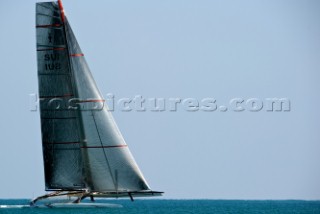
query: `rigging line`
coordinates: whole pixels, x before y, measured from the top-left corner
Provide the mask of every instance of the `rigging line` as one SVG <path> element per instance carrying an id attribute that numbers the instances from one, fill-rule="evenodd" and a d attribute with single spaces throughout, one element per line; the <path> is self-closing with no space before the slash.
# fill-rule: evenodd
<path id="1" fill-rule="evenodd" d="M 65 49 L 66 47 L 63 45 L 54 45 L 56 46 L 51 45 L 47 45 L 37 44 L 37 48 L 43 48 L 41 47 L 52 48 L 61 48 Z"/>
<path id="2" fill-rule="evenodd" d="M 116 189 L 117 187 L 117 183 L 116 185 L 115 179 L 112 172 L 109 161 L 106 154 L 105 150 L 106 149 L 102 148 L 104 155 L 109 171 L 110 174 L 114 185 L 115 187 Z M 103 147 L 103 145 L 100 135 L 96 122 L 93 111 L 91 110 L 92 115 L 93 119 L 97 132 L 100 142 L 101 146 Z"/>
<path id="3" fill-rule="evenodd" d="M 53 48 L 41 49 L 37 49 L 37 51 L 62 51 L 66 49 L 62 47 L 57 47 L 59 48 Z"/>
<path id="4" fill-rule="evenodd" d="M 40 110 L 48 112 L 54 112 L 52 111 L 57 112 L 70 112 L 71 110 L 74 111 L 78 111 L 78 109 L 56 109 L 44 108 Z"/>
<path id="5" fill-rule="evenodd" d="M 55 158 L 54 160 L 55 155 L 55 151 L 56 147 L 55 145 L 52 145 L 52 169 L 54 165 L 55 167 L 55 160 L 54 162 Z M 55 124 L 53 121 L 52 128 L 52 136 L 56 137 L 55 136 Z M 55 115 L 55 110 L 53 110 L 53 111 Z"/>
<path id="6" fill-rule="evenodd" d="M 56 29 L 60 29 L 62 26 L 63 25 L 58 23 L 56 24 L 52 24 L 40 25 L 36 25 L 36 28 L 43 28 Z"/>
<path id="7" fill-rule="evenodd" d="M 68 145 L 73 144 L 80 144 L 80 142 L 43 142 L 43 144 L 47 145 L 51 145 L 55 144 L 58 145 L 67 145 L 70 144 Z"/>
<path id="8" fill-rule="evenodd" d="M 68 120 L 71 119 L 69 120 L 73 119 L 77 119 L 77 117 L 41 117 L 41 119 L 46 120 Z"/>
<path id="9" fill-rule="evenodd" d="M 50 75 L 54 76 L 63 75 L 69 75 L 71 74 L 64 72 L 65 73 L 60 72 L 62 73 L 54 73 L 56 74 L 48 73 L 38 73 L 38 75 Z"/>
<path id="10" fill-rule="evenodd" d="M 57 98 L 63 98 L 70 97 L 74 97 L 74 95 L 72 94 L 66 94 L 64 95 L 49 96 L 39 96 L 40 99 L 44 99 Z"/>
<path id="11" fill-rule="evenodd" d="M 126 145 L 118 145 L 114 146 L 85 146 L 81 148 L 89 149 L 104 148 L 124 148 L 128 146 Z"/>

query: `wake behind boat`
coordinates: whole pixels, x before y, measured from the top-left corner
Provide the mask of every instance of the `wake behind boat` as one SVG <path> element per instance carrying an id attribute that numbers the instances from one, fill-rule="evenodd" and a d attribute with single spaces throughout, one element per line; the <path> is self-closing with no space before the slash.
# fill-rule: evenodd
<path id="1" fill-rule="evenodd" d="M 128 197 L 132 200 L 136 197 L 161 196 L 162 192 L 152 191 L 134 159 L 125 141 L 105 103 L 104 99 L 98 89 L 79 45 L 64 12 L 61 0 L 57 2 L 42 2 L 36 4 L 36 23 L 39 93 L 43 153 L 46 191 L 52 192 L 36 198 L 31 201 L 31 206 L 37 206 L 37 201 L 63 196 L 77 198 L 71 203 L 78 204 L 85 198 L 90 198 L 92 202 L 98 197 L 116 198 L 121 197 Z M 55 204 L 54 207 L 61 206 L 74 206 L 68 202 L 63 204 Z M 83 206 L 92 206 L 87 203 Z"/>

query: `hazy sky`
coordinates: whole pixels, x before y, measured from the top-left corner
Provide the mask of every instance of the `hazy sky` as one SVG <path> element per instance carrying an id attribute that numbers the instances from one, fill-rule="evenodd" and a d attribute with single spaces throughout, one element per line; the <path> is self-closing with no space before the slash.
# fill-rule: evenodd
<path id="1" fill-rule="evenodd" d="M 222 105 L 229 107 L 229 101 L 233 98 L 249 99 L 254 98 L 265 102 L 266 98 L 288 98 L 291 102 L 291 112 L 267 112 L 264 106 L 260 112 L 252 112 L 247 109 L 242 112 L 227 111 L 187 112 L 180 103 L 176 112 L 165 111 L 161 112 L 123 112 L 119 109 L 114 112 L 114 117 L 143 173 L 152 189 L 166 192 L 164 198 L 258 199 L 320 199 L 320 95 L 320 1 L 314 0 L 251 0 L 238 1 L 206 0 L 164 0 L 160 1 L 140 0 L 92 0 L 88 1 L 64 0 L 65 10 L 99 87 L 103 94 L 113 93 L 118 98 L 140 95 L 146 98 L 193 98 L 199 100 L 206 98 L 214 98 L 218 107 Z M 1 116 L 0 183 L 0 198 L 30 198 L 44 193 L 44 182 L 39 112 L 29 112 L 29 93 L 37 93 L 37 76 L 35 26 L 35 0 L 14 1 L 0 0 L 1 31 L 0 36 L 0 57 L 1 67 L 0 92 L 2 99 L 0 107 Z"/>

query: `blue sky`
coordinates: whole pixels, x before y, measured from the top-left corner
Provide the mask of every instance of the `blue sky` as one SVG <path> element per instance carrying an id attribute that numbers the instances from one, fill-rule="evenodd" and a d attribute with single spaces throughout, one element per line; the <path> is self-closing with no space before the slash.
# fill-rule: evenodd
<path id="1" fill-rule="evenodd" d="M 89 1 L 64 0 L 65 10 L 101 92 L 105 95 L 112 93 L 118 98 L 140 95 L 146 98 L 193 98 L 199 100 L 213 97 L 218 105 L 227 105 L 232 98 L 257 99 L 263 101 L 267 98 L 288 98 L 291 103 L 291 112 L 268 112 L 264 109 L 258 112 L 245 111 L 237 112 L 230 110 L 223 112 L 219 110 L 208 112 L 200 111 L 188 112 L 180 104 L 176 112 L 165 111 L 161 112 L 123 112 L 117 109 L 114 113 L 115 119 L 150 186 L 155 190 L 166 191 L 165 198 L 255 199 L 320 199 L 320 135 L 319 126 L 320 32 L 320 2 L 315 0 L 285 0 L 255 1 L 251 0 L 235 1 L 201 0 L 149 1 L 145 0 Z M 1 0 L 0 5 L 0 15 L 2 22 L 0 38 L 0 53 L 2 73 L 0 81 L 0 91 L 2 98 L 0 127 L 2 138 L 0 154 L 1 184 L 0 198 L 29 198 L 44 193 L 44 182 L 39 112 L 29 112 L 29 93 L 37 93 L 37 77 L 35 35 L 35 0 L 25 0 L 20 2 Z"/>

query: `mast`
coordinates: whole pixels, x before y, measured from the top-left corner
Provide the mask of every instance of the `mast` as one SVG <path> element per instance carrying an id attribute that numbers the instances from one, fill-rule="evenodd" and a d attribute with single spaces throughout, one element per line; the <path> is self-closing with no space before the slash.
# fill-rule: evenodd
<path id="1" fill-rule="evenodd" d="M 61 20 L 63 24 L 63 29 L 66 42 L 66 49 L 69 54 L 68 57 L 68 63 L 70 70 L 70 75 L 72 76 L 71 81 L 72 84 L 74 89 L 74 93 L 77 100 L 79 97 L 77 88 L 79 87 L 75 84 L 77 84 L 75 81 L 75 76 L 74 71 L 76 70 L 72 68 L 72 64 L 70 58 L 70 57 L 74 57 L 83 56 L 82 51 L 81 54 L 74 54 L 69 51 L 69 48 L 67 36 L 67 24 L 70 29 L 72 29 L 71 28 L 68 23 L 67 19 L 65 15 L 64 8 L 62 2 L 62 0 L 58 0 L 58 5 L 60 13 Z M 79 132 L 80 138 L 79 143 L 82 147 L 85 143 L 85 139 L 83 121 L 81 115 L 80 109 L 79 108 L 77 112 L 79 117 L 78 123 L 79 127 Z M 92 180 L 91 175 L 89 171 L 85 170 L 84 165 L 82 165 L 82 175 L 86 188 L 88 188 L 87 182 L 88 184 Z M 82 150 L 81 149 L 82 159 L 83 160 L 87 160 L 87 154 Z"/>
<path id="2" fill-rule="evenodd" d="M 63 6 L 62 1 L 63 0 L 58 0 L 58 4 L 60 11 L 61 20 L 64 24 L 65 20 L 65 15 Z"/>

